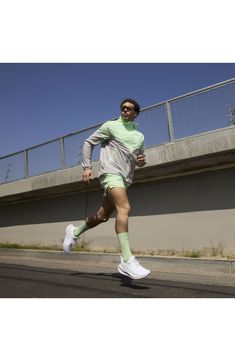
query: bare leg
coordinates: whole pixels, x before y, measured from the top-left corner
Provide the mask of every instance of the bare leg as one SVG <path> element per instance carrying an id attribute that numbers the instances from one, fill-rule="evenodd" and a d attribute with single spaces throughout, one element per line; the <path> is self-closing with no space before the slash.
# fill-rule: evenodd
<path id="1" fill-rule="evenodd" d="M 115 209 L 115 205 L 114 204 L 110 198 L 109 195 L 106 195 L 101 206 L 95 215 L 89 216 L 87 217 L 85 222 L 89 228 L 92 228 L 97 226 L 101 223 L 108 221 L 111 215 Z"/>
<path id="2" fill-rule="evenodd" d="M 115 228 L 122 255 L 124 262 L 127 262 L 132 257 L 132 253 L 130 249 L 129 243 L 128 230 L 128 219 L 130 210 L 130 206 L 126 190 L 125 188 L 109 188 L 108 193 L 112 201 L 115 206 L 117 212 L 116 217 Z"/>
<path id="3" fill-rule="evenodd" d="M 124 262 L 127 262 L 131 258 L 132 254 L 129 246 L 128 229 L 128 217 L 130 209 L 129 201 L 127 195 L 126 188 L 111 188 L 113 189 L 108 188 L 106 196 L 101 206 L 96 214 L 92 216 L 88 216 L 85 222 L 85 229 L 83 224 L 81 227 L 83 228 L 78 229 L 77 234 L 74 233 L 74 235 L 78 236 L 89 228 L 89 229 L 97 226 L 101 223 L 106 222 L 115 209 L 117 213 L 116 216 L 115 227 Z"/>
<path id="4" fill-rule="evenodd" d="M 128 221 L 129 213 L 131 209 L 129 202 L 129 200 L 127 194 L 126 189 L 122 188 L 114 188 L 110 189 L 109 187 L 108 192 L 108 193 L 115 207 L 117 212 L 115 225 L 115 229 L 117 234 L 125 232 L 128 232 Z"/>

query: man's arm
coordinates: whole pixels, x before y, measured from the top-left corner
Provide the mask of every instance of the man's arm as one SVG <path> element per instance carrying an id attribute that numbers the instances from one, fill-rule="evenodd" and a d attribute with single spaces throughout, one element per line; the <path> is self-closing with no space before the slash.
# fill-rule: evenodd
<path id="1" fill-rule="evenodd" d="M 141 146 L 141 148 L 138 155 L 137 156 L 136 163 L 137 167 L 144 167 L 142 166 L 146 165 L 145 157 L 144 152 L 144 138 Z"/>
<path id="2" fill-rule="evenodd" d="M 136 163 L 137 167 L 144 167 L 142 166 L 146 165 L 145 156 L 144 154 L 140 154 L 137 156 L 137 160 Z"/>
<path id="3" fill-rule="evenodd" d="M 90 183 L 90 179 L 93 179 L 93 175 L 91 163 L 92 158 L 92 154 L 94 146 L 95 146 L 106 140 L 110 138 L 110 133 L 108 123 L 110 122 L 106 122 L 96 131 L 88 138 L 85 141 L 83 146 L 82 161 L 82 166 L 84 171 L 82 176 L 82 180 L 85 182 Z"/>

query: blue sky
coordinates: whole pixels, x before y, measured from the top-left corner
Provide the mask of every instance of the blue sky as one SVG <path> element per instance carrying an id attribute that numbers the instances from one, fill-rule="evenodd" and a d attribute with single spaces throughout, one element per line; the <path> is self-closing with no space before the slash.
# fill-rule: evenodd
<path id="1" fill-rule="evenodd" d="M 119 102 L 126 97 L 135 98 L 140 104 L 142 108 L 221 81 L 235 77 L 235 64 L 231 63 L 0 63 L 0 156 L 12 153 L 46 141 L 113 118 L 119 115 Z"/>

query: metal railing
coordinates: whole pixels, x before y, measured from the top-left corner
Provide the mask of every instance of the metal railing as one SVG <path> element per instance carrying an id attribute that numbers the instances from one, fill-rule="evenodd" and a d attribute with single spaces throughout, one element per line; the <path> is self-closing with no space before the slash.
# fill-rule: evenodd
<path id="1" fill-rule="evenodd" d="M 153 105 L 142 109 L 136 121 L 137 127 L 145 136 L 145 146 L 146 148 L 163 144 L 187 137 L 223 128 L 231 127 L 235 125 L 235 78 L 177 97 Z M 0 157 L 0 184 L 35 176 L 41 174 L 56 170 L 68 168 L 81 164 L 82 158 L 82 147 L 85 139 L 98 128 L 102 123 L 90 127 L 24 150 L 16 153 Z M 94 147 L 93 160 L 98 160 L 99 154 L 99 147 Z"/>

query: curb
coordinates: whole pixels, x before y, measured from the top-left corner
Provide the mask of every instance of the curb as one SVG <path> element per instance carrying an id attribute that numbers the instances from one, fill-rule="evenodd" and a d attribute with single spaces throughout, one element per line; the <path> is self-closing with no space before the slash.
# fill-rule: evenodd
<path id="1" fill-rule="evenodd" d="M 81 253 L 75 252 L 67 255 L 62 251 L 33 250 L 11 249 L 0 249 L 0 262 L 20 262 L 27 265 L 27 262 L 40 262 L 53 261 L 57 262 L 65 267 L 68 263 L 70 268 L 73 264 L 77 266 L 78 264 L 90 266 L 93 265 L 111 267 L 116 267 L 120 260 L 119 254 L 100 253 L 82 252 Z M 138 260 L 146 267 L 151 269 L 153 272 L 158 271 L 180 273 L 203 275 L 212 275 L 235 276 L 235 260 L 211 259 L 202 258 L 198 259 L 191 258 L 152 256 L 137 256 Z"/>

